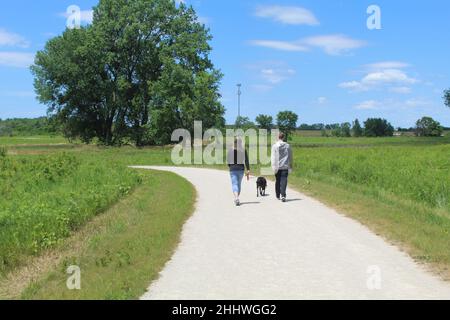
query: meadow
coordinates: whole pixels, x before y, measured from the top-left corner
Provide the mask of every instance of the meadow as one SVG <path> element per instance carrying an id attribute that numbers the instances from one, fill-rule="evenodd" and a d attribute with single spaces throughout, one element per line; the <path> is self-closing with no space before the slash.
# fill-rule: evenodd
<path id="1" fill-rule="evenodd" d="M 124 207 L 119 204 L 140 194 L 141 198 L 126 206 L 140 218 L 151 210 L 156 210 L 155 215 L 165 216 L 164 212 L 180 209 L 176 214 L 178 218 L 165 245 L 148 242 L 152 249 L 175 248 L 181 226 L 194 205 L 193 188 L 181 183 L 181 178 L 158 175 L 160 190 L 169 187 L 163 183 L 172 179 L 180 179 L 169 188 L 182 187 L 175 197 L 186 197 L 174 200 L 175 207 L 169 209 L 168 192 L 161 192 L 152 201 L 144 191 L 148 188 L 149 177 L 155 177 L 155 173 L 143 173 L 127 169 L 127 165 L 171 165 L 171 147 L 136 148 L 131 146 L 118 148 L 66 143 L 59 137 L 33 137 L 32 141 L 42 141 L 48 144 L 23 144 L 19 141 L 3 140 L 4 151 L 0 159 L 0 229 L 0 247 L 1 269 L 5 272 L 21 265 L 31 256 L 39 256 L 41 252 L 54 248 L 100 217 L 109 217 L 114 221 L 110 208 L 114 207 L 117 215 Z M 418 138 L 410 136 L 383 138 L 326 138 L 298 132 L 293 138 L 295 170 L 290 180 L 291 186 L 316 198 L 364 224 L 380 235 L 404 249 L 418 261 L 427 263 L 446 279 L 450 278 L 450 151 L 450 137 L 436 138 Z M 27 287 L 25 297 L 57 297 L 56 291 L 63 296 L 54 281 L 64 279 L 64 272 L 52 275 Z M 143 290 L 136 281 L 131 291 L 126 293 L 115 287 L 86 297 L 122 297 L 133 298 L 132 294 Z M 86 263 L 91 266 L 93 280 L 98 270 L 98 260 L 87 258 Z M 102 244 L 100 252 L 94 248 L 88 256 L 104 255 L 109 244 Z M 149 249 L 143 247 L 136 260 L 143 260 Z M 152 269 L 155 275 L 170 253 Z M 166 227 L 170 226 L 171 217 L 166 217 L 163 223 Z M 124 239 L 131 230 L 120 228 Z M 257 176 L 258 172 L 255 167 L 252 172 Z M 185 203 L 181 208 L 175 203 Z M 150 218 L 146 225 L 153 225 Z M 226 169 L 222 164 L 218 169 Z"/>

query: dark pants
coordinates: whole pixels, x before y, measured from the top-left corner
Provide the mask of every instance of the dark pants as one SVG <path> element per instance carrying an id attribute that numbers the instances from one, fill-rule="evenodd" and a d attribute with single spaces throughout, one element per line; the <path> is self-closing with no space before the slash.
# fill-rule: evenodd
<path id="1" fill-rule="evenodd" d="M 287 170 L 279 170 L 277 174 L 276 175 L 276 186 L 275 184 L 276 190 L 276 197 L 278 198 L 283 197 L 281 198 L 286 198 L 286 192 L 288 180 L 289 171 Z"/>

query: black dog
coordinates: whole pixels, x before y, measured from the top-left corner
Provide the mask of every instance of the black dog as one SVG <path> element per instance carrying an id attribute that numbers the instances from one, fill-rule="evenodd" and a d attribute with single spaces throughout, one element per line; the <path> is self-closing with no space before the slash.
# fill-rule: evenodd
<path id="1" fill-rule="evenodd" d="M 265 192 L 267 185 L 267 180 L 263 177 L 259 177 L 257 180 L 257 197 L 261 196 L 265 196 Z"/>

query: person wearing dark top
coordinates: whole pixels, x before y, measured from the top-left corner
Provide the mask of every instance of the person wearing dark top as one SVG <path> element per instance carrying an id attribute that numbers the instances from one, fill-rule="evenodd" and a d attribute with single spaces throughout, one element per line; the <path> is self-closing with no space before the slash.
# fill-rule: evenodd
<path id="1" fill-rule="evenodd" d="M 239 199 L 241 192 L 242 181 L 245 174 L 248 181 L 250 173 L 250 168 L 248 156 L 247 151 L 243 148 L 241 139 L 235 139 L 233 149 L 229 150 L 227 157 L 231 180 L 233 193 L 235 198 L 234 202 L 236 206 L 240 206 L 240 199 Z M 244 171 L 247 169 L 247 172 Z"/>

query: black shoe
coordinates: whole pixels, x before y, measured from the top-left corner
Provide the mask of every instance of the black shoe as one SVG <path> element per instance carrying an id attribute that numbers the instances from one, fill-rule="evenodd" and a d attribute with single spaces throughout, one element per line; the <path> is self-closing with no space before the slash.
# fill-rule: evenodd
<path id="1" fill-rule="evenodd" d="M 284 196 L 282 199 L 283 204 L 284 203 L 286 202 L 286 198 Z"/>

